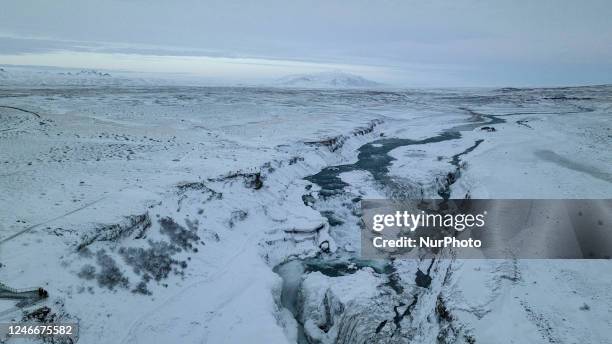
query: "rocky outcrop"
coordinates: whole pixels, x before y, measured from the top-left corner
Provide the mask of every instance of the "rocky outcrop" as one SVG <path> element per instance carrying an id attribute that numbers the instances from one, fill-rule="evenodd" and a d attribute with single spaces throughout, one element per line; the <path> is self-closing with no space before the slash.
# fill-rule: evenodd
<path id="1" fill-rule="evenodd" d="M 316 141 L 308 141 L 304 144 L 315 146 L 320 146 L 327 147 L 332 153 L 343 147 L 344 144 L 349 138 L 354 137 L 361 136 L 372 133 L 377 126 L 383 123 L 383 121 L 377 119 L 371 121 L 367 126 L 354 129 L 350 134 L 346 135 L 340 135 Z"/>
<path id="2" fill-rule="evenodd" d="M 125 217 L 124 220 L 118 223 L 107 225 L 100 225 L 82 236 L 80 242 L 77 246 L 77 250 L 79 251 L 97 241 L 116 241 L 120 239 L 132 236 L 136 239 L 144 238 L 147 230 L 151 227 L 151 220 L 148 213 L 146 213 L 139 215 L 134 215 Z"/>

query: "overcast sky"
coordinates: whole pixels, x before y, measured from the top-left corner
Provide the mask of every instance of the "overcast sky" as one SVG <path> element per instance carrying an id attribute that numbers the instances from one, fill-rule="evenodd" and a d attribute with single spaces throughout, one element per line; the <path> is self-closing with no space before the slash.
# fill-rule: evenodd
<path id="1" fill-rule="evenodd" d="M 415 86 L 567 85 L 612 83 L 612 0 L 521 0 L 503 1 L 483 0 L 445 1 L 379 0 L 259 1 L 133 0 L 20 0 L 0 2 L 0 64 L 26 64 L 84 68 L 116 69 L 151 72 L 191 73 L 203 77 L 245 82 L 275 78 L 288 74 L 335 70 L 342 70 L 392 84 Z"/>

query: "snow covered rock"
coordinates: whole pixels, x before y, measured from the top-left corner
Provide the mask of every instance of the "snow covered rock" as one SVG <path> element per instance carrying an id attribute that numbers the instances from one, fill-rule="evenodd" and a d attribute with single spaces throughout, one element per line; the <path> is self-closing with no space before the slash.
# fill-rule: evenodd
<path id="1" fill-rule="evenodd" d="M 376 300 L 385 298 L 383 289 L 378 288 L 385 281 L 370 268 L 364 268 L 350 275 L 338 277 L 328 277 L 319 272 L 309 273 L 303 281 L 299 293 L 299 306 L 301 321 L 304 326 L 304 332 L 311 343 L 335 343 L 339 342 L 356 343 L 365 343 L 372 339 L 373 331 L 384 316 L 385 312 L 371 312 L 372 307 L 376 307 Z"/>

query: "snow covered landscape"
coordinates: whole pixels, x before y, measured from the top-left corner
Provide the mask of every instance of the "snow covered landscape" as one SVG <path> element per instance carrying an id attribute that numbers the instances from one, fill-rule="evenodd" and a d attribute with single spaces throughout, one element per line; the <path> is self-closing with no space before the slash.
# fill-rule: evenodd
<path id="1" fill-rule="evenodd" d="M 461 260 L 445 249 L 434 259 L 363 260 L 360 256 L 360 200 L 365 198 L 604 199 L 612 196 L 612 85 L 552 88 L 394 88 L 353 75 L 338 73 L 291 76 L 268 86 L 222 87 L 188 86 L 109 71 L 29 68 L 3 65 L 0 74 L 0 291 L 45 289 L 47 298 L 35 293 L 21 299 L 0 299 L 0 322 L 28 321 L 78 323 L 80 343 L 609 343 L 612 325 L 611 263 L 607 260 Z M 0 342 L 59 342 L 51 338 L 22 339 L 4 336 Z"/>

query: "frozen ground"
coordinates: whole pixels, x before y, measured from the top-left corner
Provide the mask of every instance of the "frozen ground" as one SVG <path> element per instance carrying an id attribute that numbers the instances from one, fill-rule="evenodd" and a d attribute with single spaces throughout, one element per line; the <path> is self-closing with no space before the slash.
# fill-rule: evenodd
<path id="1" fill-rule="evenodd" d="M 359 260 L 359 199 L 387 196 L 501 198 L 609 198 L 612 193 L 612 87 L 473 90 L 332 90 L 265 88 L 222 88 L 165 86 L 88 72 L 80 75 L 27 76 L 2 66 L 0 86 L 0 281 L 14 288 L 44 287 L 50 294 L 46 300 L 19 307 L 9 301 L 0 302 L 0 322 L 19 320 L 46 306 L 49 312 L 38 321 L 79 321 L 81 343 L 305 343 L 401 342 L 430 343 L 606 343 L 612 332 L 609 261 L 461 261 L 449 259 L 372 262 Z"/>

